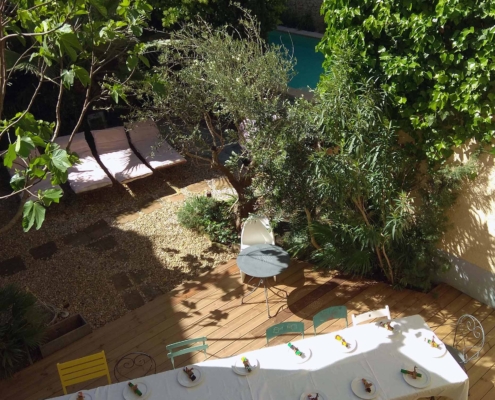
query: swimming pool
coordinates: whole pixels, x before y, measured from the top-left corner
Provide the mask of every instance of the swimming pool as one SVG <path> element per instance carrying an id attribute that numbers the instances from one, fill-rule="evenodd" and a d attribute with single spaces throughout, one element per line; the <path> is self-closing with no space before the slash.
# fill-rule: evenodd
<path id="1" fill-rule="evenodd" d="M 288 50 L 290 55 L 292 53 L 296 60 L 295 70 L 296 74 L 294 78 L 290 81 L 289 86 L 296 89 L 307 89 L 308 85 L 312 89 L 316 88 L 320 76 L 323 72 L 322 64 L 324 60 L 323 54 L 315 51 L 315 46 L 319 43 L 320 39 L 281 31 L 270 31 L 268 37 L 269 43 L 285 46 Z"/>

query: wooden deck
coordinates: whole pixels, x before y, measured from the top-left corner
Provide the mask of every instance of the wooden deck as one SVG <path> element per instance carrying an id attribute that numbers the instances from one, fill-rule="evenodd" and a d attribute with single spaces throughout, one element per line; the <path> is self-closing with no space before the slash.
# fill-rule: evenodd
<path id="1" fill-rule="evenodd" d="M 157 361 L 157 372 L 172 369 L 171 364 L 166 355 L 165 345 L 192 337 L 208 336 L 208 357 L 217 358 L 226 357 L 266 346 L 265 331 L 267 327 L 285 320 L 304 321 L 307 335 L 313 335 L 312 316 L 318 311 L 329 306 L 346 304 L 349 313 L 363 312 L 370 309 L 380 308 L 388 304 L 394 317 L 420 314 L 443 341 L 451 342 L 454 325 L 459 316 L 466 313 L 475 315 L 483 324 L 486 336 L 486 342 L 481 358 L 467 366 L 471 385 L 470 400 L 490 400 L 495 398 L 495 311 L 447 285 L 439 285 L 429 295 L 408 290 L 395 291 L 386 284 L 355 279 L 348 279 L 333 273 L 314 271 L 311 265 L 296 262 L 283 274 L 269 293 L 271 312 L 278 315 L 268 320 L 263 291 L 259 289 L 247 300 L 248 304 L 240 305 L 240 298 L 247 289 L 242 283 L 234 260 L 218 267 L 194 281 L 187 282 L 176 289 L 94 332 L 83 339 L 22 371 L 10 380 L 0 381 L 0 398 L 4 400 L 42 399 L 63 395 L 55 363 L 73 359 L 104 350 L 113 374 L 114 362 L 121 356 L 134 351 L 147 352 Z M 176 361 L 176 366 L 205 359 L 202 354 L 184 355 Z M 344 327 L 344 321 L 334 321 L 318 328 L 318 332 L 330 332 Z M 105 384 L 104 379 L 75 387 L 71 391 Z M 273 340 L 287 341 L 287 337 Z"/>

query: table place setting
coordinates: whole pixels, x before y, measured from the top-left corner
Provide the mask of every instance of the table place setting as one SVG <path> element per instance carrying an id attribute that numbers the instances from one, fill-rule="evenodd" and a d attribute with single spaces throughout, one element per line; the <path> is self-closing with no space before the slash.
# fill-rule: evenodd
<path id="1" fill-rule="evenodd" d="M 417 332 L 414 336 L 416 340 L 416 345 L 420 348 L 422 352 L 434 358 L 440 358 L 444 356 L 447 352 L 447 348 L 445 344 L 431 331 L 424 329 Z"/>
<path id="2" fill-rule="evenodd" d="M 415 388 L 425 388 L 429 386 L 431 382 L 431 377 L 429 373 L 425 368 L 421 367 L 417 367 L 416 365 L 404 364 L 400 371 L 406 383 Z"/>
<path id="3" fill-rule="evenodd" d="M 287 350 L 289 355 L 288 357 L 291 362 L 294 362 L 298 364 L 302 364 L 306 362 L 311 358 L 312 354 L 312 353 L 311 349 L 305 346 L 300 347 L 302 346 L 297 347 L 290 342 L 287 345 Z"/>
<path id="4" fill-rule="evenodd" d="M 377 394 L 376 384 L 374 383 L 374 379 L 368 376 L 362 378 L 356 377 L 351 383 L 351 389 L 355 395 L 361 399 L 370 400 L 376 398 Z"/>
<path id="5" fill-rule="evenodd" d="M 342 332 L 341 334 L 336 334 L 335 337 L 336 343 L 340 351 L 347 353 L 353 352 L 357 347 L 357 341 L 347 335 L 346 336 L 347 339 L 344 339 Z"/>
<path id="6" fill-rule="evenodd" d="M 82 390 L 71 395 L 72 396 L 68 399 L 71 400 L 95 400 L 91 393 L 90 392 L 86 390 Z"/>
<path id="7" fill-rule="evenodd" d="M 401 326 L 398 322 L 391 320 L 387 320 L 383 321 L 380 321 L 376 322 L 376 326 L 380 329 L 380 331 L 388 333 L 389 336 L 396 336 L 400 334 L 401 332 Z"/>
<path id="8" fill-rule="evenodd" d="M 202 382 L 203 374 L 201 368 L 195 365 L 187 366 L 186 365 L 183 369 L 179 369 L 177 375 L 177 379 L 180 384 L 185 387 L 190 388 L 194 387 L 198 385 Z"/>
<path id="9" fill-rule="evenodd" d="M 126 400 L 146 399 L 150 396 L 151 392 L 150 388 L 148 383 L 146 383 L 142 378 L 127 382 L 123 389 L 123 398 Z"/>
<path id="10" fill-rule="evenodd" d="M 237 374 L 243 376 L 251 375 L 260 369 L 260 364 L 258 359 L 253 359 L 255 363 L 252 363 L 247 357 L 243 356 L 241 358 L 237 357 L 233 366 L 232 364 L 232 370 Z"/>
<path id="11" fill-rule="evenodd" d="M 317 391 L 313 391 L 308 393 L 306 392 L 301 395 L 300 400 L 328 400 L 328 399 L 324 394 Z"/>

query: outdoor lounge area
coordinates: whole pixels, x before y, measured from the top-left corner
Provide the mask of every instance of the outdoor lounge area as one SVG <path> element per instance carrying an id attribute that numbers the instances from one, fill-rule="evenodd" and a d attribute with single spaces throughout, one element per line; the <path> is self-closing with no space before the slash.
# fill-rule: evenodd
<path id="1" fill-rule="evenodd" d="M 350 314 L 358 314 L 388 306 L 392 319 L 407 327 L 408 321 L 422 318 L 440 341 L 451 344 L 456 322 L 462 314 L 472 314 L 482 323 L 487 339 L 478 359 L 465 365 L 469 380 L 469 399 L 492 399 L 495 393 L 494 374 L 495 315 L 492 309 L 447 285 L 439 285 L 428 294 L 408 290 L 394 291 L 388 285 L 372 281 L 350 279 L 333 273 L 315 271 L 312 265 L 295 262 L 278 278 L 275 286 L 270 285 L 268 298 L 273 318 L 267 319 L 263 292 L 258 291 L 242 306 L 239 300 L 248 289 L 241 283 L 238 267 L 233 260 L 215 268 L 212 272 L 195 280 L 187 282 L 155 300 L 94 332 L 85 338 L 18 373 L 12 380 L 0 382 L 1 399 L 36 399 L 56 397 L 63 394 L 57 364 L 104 351 L 112 384 L 125 381 L 114 368 L 117 361 L 128 353 L 143 352 L 153 359 L 157 373 L 172 370 L 172 364 L 167 354 L 166 345 L 192 338 L 207 337 L 206 357 L 209 362 L 200 367 L 204 374 L 198 387 L 189 389 L 182 387 L 175 378 L 175 373 L 183 374 L 181 367 L 204 361 L 206 355 L 199 351 L 175 357 L 175 372 L 154 377 L 153 372 L 135 368 L 133 373 L 147 376 L 138 380 L 153 394 L 150 398 L 170 393 L 185 399 L 202 398 L 220 383 L 213 374 L 216 368 L 223 368 L 217 373 L 225 377 L 222 389 L 227 395 L 229 386 L 243 388 L 233 398 L 286 399 L 269 390 L 277 389 L 285 393 L 295 390 L 309 388 L 307 372 L 311 369 L 311 362 L 289 366 L 283 363 L 284 358 L 270 357 L 262 360 L 261 356 L 267 351 L 277 352 L 278 345 L 293 341 L 296 345 L 301 337 L 299 332 L 270 339 L 269 350 L 258 350 L 268 347 L 265 332 L 272 325 L 284 322 L 303 322 L 305 343 L 312 344 L 312 358 L 317 361 L 328 345 L 340 354 L 339 359 L 347 355 L 333 347 L 332 341 L 325 341 L 326 334 L 340 330 L 345 335 L 346 319 L 338 319 L 324 323 L 316 329 L 318 335 L 314 338 L 313 316 L 319 311 L 330 306 L 343 305 L 347 308 L 349 325 L 352 326 Z M 247 380 L 264 381 L 257 396 L 251 398 L 243 376 L 238 376 L 229 368 L 237 359 L 221 360 L 234 356 L 247 355 L 254 366 L 257 353 L 260 370 Z M 121 391 L 126 389 L 126 383 L 107 387 L 107 377 L 69 386 L 68 394 L 87 389 L 98 399 L 121 398 Z M 381 398 L 390 398 L 390 390 L 398 385 L 407 393 L 415 390 L 401 381 L 386 386 L 380 381 Z M 353 369 L 344 369 L 333 374 L 331 382 L 350 382 L 355 378 Z M 279 369 L 296 374 L 289 385 L 277 386 L 275 378 L 280 377 Z M 431 372 L 440 361 L 456 363 L 447 353 L 440 359 L 431 358 L 427 366 Z M 374 339 L 356 335 L 358 352 L 370 347 L 365 342 Z M 468 388 L 460 384 L 451 394 L 450 398 L 459 398 Z M 387 329 L 372 327 L 385 337 L 383 343 L 401 339 L 387 338 Z M 398 362 L 384 351 L 384 365 L 394 365 Z M 463 375 L 460 367 L 457 373 L 449 372 L 451 378 Z M 329 392 L 325 398 L 352 398 L 333 396 Z M 439 379 L 436 374 L 432 374 L 432 380 Z M 379 377 L 381 370 L 373 370 Z M 265 385 L 273 378 L 273 385 Z M 88 389 L 104 386 L 96 391 Z"/>

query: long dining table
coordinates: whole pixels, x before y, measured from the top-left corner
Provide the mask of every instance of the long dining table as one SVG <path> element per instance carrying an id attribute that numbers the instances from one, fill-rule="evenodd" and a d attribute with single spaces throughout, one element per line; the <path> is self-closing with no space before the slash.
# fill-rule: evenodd
<path id="1" fill-rule="evenodd" d="M 292 343 L 304 353 L 304 359 L 295 355 L 286 344 L 267 347 L 224 359 L 212 359 L 193 365 L 201 374 L 198 385 L 190 388 L 179 385 L 179 374 L 186 374 L 180 369 L 172 370 L 134 380 L 147 386 L 147 393 L 140 397 L 131 393 L 138 400 L 205 400 L 283 400 L 307 398 L 306 393 L 320 393 L 319 400 L 332 400 L 359 399 L 350 387 L 355 378 L 366 378 L 374 384 L 376 390 L 375 399 L 384 400 L 412 400 L 433 396 L 445 396 L 453 400 L 468 400 L 469 378 L 437 338 L 440 348 L 434 349 L 427 342 L 436 337 L 421 316 L 416 315 L 392 320 L 396 333 L 390 332 L 376 322 L 350 327 L 337 332 L 312 336 Z M 122 382 L 86 391 L 93 400 L 116 400 L 129 398 L 128 382 Z M 417 388 L 408 384 L 400 370 L 409 366 L 428 371 L 430 378 L 429 384 L 423 388 Z M 244 355 L 255 368 L 245 376 L 234 373 L 233 366 L 238 364 Z M 352 345 L 350 350 L 342 346 L 335 336 L 339 335 Z M 56 400 L 68 400 L 76 397 L 72 395 L 59 396 Z"/>

